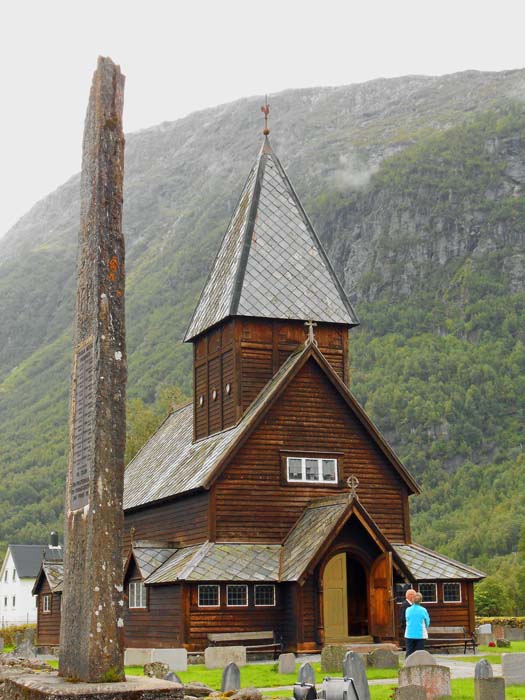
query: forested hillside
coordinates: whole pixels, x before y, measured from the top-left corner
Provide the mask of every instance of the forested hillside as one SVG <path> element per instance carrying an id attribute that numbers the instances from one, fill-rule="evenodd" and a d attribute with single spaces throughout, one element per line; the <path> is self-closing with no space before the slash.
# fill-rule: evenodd
<path id="1" fill-rule="evenodd" d="M 412 500 L 414 540 L 511 579 L 515 588 L 509 607 L 519 600 L 519 567 L 525 567 L 525 534 L 520 531 L 525 514 L 524 424 L 525 394 L 525 113 L 518 97 L 525 92 L 525 73 L 514 71 L 498 74 L 467 73 L 439 78 L 412 77 L 343 88 L 292 91 L 273 97 L 273 144 L 294 183 L 361 318 L 361 326 L 351 331 L 352 388 L 422 486 L 424 494 Z M 129 450 L 136 449 L 173 401 L 190 392 L 190 352 L 179 342 L 231 211 L 258 148 L 257 100 L 251 98 L 129 136 L 127 145 L 125 222 L 128 244 L 127 321 L 130 371 Z M 29 212 L 0 244 L 0 544 L 43 540 L 52 526 L 61 529 L 71 347 L 70 331 L 74 294 L 74 251 L 78 213 L 77 176 Z"/>

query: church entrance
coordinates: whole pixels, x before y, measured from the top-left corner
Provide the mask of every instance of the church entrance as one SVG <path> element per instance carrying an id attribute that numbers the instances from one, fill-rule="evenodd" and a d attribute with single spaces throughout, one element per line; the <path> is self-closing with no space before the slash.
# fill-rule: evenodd
<path id="1" fill-rule="evenodd" d="M 332 557 L 325 566 L 323 577 L 323 605 L 325 642 L 345 641 L 350 637 L 369 635 L 368 618 L 368 576 L 364 566 L 352 553 L 342 552 Z"/>

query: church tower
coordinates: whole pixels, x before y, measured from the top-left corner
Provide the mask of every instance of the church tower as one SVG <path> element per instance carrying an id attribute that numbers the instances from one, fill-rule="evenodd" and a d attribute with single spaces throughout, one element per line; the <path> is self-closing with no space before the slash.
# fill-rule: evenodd
<path id="1" fill-rule="evenodd" d="M 348 328 L 358 324 L 357 317 L 340 284 L 321 244 L 279 160 L 271 148 L 266 127 L 264 140 L 257 159 L 249 175 L 191 320 L 184 341 L 194 343 L 194 438 L 198 440 L 236 424 L 247 408 L 276 373 L 289 355 L 304 345 L 305 340 L 315 332 L 315 342 L 342 380 L 348 384 Z"/>

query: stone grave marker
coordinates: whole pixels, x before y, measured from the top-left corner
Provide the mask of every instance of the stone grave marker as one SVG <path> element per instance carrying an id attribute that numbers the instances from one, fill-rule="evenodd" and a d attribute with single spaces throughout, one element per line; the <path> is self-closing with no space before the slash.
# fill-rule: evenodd
<path id="1" fill-rule="evenodd" d="M 444 666 L 440 666 L 434 663 L 433 665 L 414 665 L 401 668 L 398 675 L 399 679 L 399 687 L 415 685 L 421 686 L 425 689 L 428 700 L 435 700 L 451 696 L 450 673 L 450 669 Z"/>
<path id="2" fill-rule="evenodd" d="M 300 666 L 298 674 L 298 683 L 304 683 L 311 684 L 315 685 L 315 672 L 313 666 L 309 662 L 305 662 Z"/>
<path id="3" fill-rule="evenodd" d="M 143 670 L 145 676 L 153 678 L 164 679 L 169 672 L 169 668 L 167 664 L 160 662 L 152 662 L 144 665 Z"/>
<path id="4" fill-rule="evenodd" d="M 474 696 L 475 700 L 505 700 L 505 682 L 502 677 L 494 678 L 492 666 L 486 659 L 483 659 L 476 664 L 474 675 Z"/>
<path id="5" fill-rule="evenodd" d="M 397 669 L 399 666 L 398 656 L 390 650 L 386 649 L 376 649 L 368 654 L 366 658 L 368 666 L 376 668 L 393 668 Z"/>
<path id="6" fill-rule="evenodd" d="M 421 665 L 436 665 L 437 663 L 435 658 L 428 652 L 424 650 L 418 650 L 407 657 L 404 662 L 403 666 L 404 668 L 416 666 Z"/>
<path id="7" fill-rule="evenodd" d="M 493 678 L 493 670 L 491 664 L 485 659 L 483 659 L 476 663 L 474 674 L 474 680 L 484 680 L 488 679 Z"/>
<path id="8" fill-rule="evenodd" d="M 160 648 L 158 649 L 153 649 L 152 652 L 151 661 L 155 661 L 162 662 L 168 665 L 170 670 L 175 671 L 187 671 L 187 662 L 188 656 L 186 648 Z"/>
<path id="9" fill-rule="evenodd" d="M 343 676 L 346 678 L 353 678 L 359 696 L 359 700 L 370 700 L 370 692 L 364 663 L 361 657 L 358 653 L 349 650 L 345 655 L 343 661 Z"/>
<path id="10" fill-rule="evenodd" d="M 398 687 L 395 692 L 395 700 L 427 700 L 427 695 L 426 690 L 422 686 L 412 685 L 408 685 L 406 686 Z"/>
<path id="11" fill-rule="evenodd" d="M 345 647 L 334 645 L 327 645 L 323 647 L 321 655 L 321 671 L 329 673 L 340 673 L 346 652 Z"/>
<path id="12" fill-rule="evenodd" d="M 515 653 L 504 653 L 501 658 L 502 666 L 502 674 L 506 684 L 520 685 L 525 683 L 525 652 L 517 652 Z"/>
<path id="13" fill-rule="evenodd" d="M 482 634 L 492 634 L 492 627 L 491 623 L 485 623 L 480 625 L 477 629 L 477 633 Z"/>
<path id="14" fill-rule="evenodd" d="M 521 628 L 516 628 L 508 626 L 504 628 L 505 630 L 505 639 L 511 642 L 514 641 L 525 641 L 525 629 Z"/>
<path id="15" fill-rule="evenodd" d="M 204 654 L 205 660 L 205 666 L 210 669 L 217 668 L 223 668 L 232 662 L 239 667 L 246 665 L 246 647 L 242 646 L 218 646 L 216 647 L 207 647 Z"/>
<path id="16" fill-rule="evenodd" d="M 278 662 L 278 672 L 281 674 L 290 674 L 295 672 L 296 659 L 295 654 L 291 653 L 284 653 L 279 655 Z"/>
<path id="17" fill-rule="evenodd" d="M 77 291 L 70 404 L 68 466 L 66 493 L 64 578 L 61 615 L 59 676 L 89 682 L 124 681 L 122 638 L 123 627 L 122 548 L 123 513 L 122 508 L 126 422 L 125 415 L 125 394 L 127 373 L 124 306 L 125 263 L 122 224 L 124 147 L 122 120 L 124 77 L 111 59 L 99 57 L 92 84 L 85 125 L 80 190 L 80 221 L 77 262 Z"/>
<path id="18" fill-rule="evenodd" d="M 178 675 L 173 671 L 169 671 L 165 676 L 164 679 L 170 682 L 174 682 L 183 685 L 182 681 Z"/>
<path id="19" fill-rule="evenodd" d="M 223 693 L 228 691 L 237 690 L 240 688 L 240 669 L 235 663 L 231 662 L 225 667 L 222 675 L 221 686 L 221 692 Z"/>
<path id="20" fill-rule="evenodd" d="M 0 653 L 2 653 L 4 649 L 4 638 L 2 637 L 0 637 Z"/>

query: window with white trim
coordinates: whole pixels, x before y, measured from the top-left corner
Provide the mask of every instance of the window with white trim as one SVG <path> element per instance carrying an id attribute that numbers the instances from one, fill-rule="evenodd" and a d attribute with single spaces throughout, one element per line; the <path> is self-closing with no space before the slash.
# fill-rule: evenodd
<path id="1" fill-rule="evenodd" d="M 16 580 L 16 571 L 17 570 L 13 569 L 12 576 L 12 581 L 15 582 Z"/>
<path id="2" fill-rule="evenodd" d="M 219 585 L 212 584 L 210 585 L 198 585 L 198 607 L 220 607 L 220 594 Z"/>
<path id="3" fill-rule="evenodd" d="M 420 583 L 418 586 L 418 590 L 422 597 L 422 603 L 437 603 L 437 583 Z"/>
<path id="4" fill-rule="evenodd" d="M 275 585 L 271 584 L 256 584 L 254 587 L 254 600 L 255 606 L 275 606 Z"/>
<path id="5" fill-rule="evenodd" d="M 227 585 L 227 605 L 232 607 L 237 606 L 246 607 L 248 604 L 248 585 Z"/>
<path id="6" fill-rule="evenodd" d="M 461 602 L 461 584 L 458 582 L 443 582 L 443 602 L 446 603 L 457 602 Z"/>
<path id="7" fill-rule="evenodd" d="M 12 607 L 15 608 L 16 606 L 16 596 L 12 596 Z"/>
<path id="8" fill-rule="evenodd" d="M 130 609 L 147 608 L 147 593 L 146 588 L 143 582 L 139 581 L 129 582 L 128 595 L 128 606 Z"/>
<path id="9" fill-rule="evenodd" d="M 292 482 L 325 483 L 337 483 L 337 459 L 329 458 L 299 457 L 287 457 L 287 481 Z"/>
<path id="10" fill-rule="evenodd" d="M 51 595 L 48 594 L 43 596 L 43 606 L 42 604 L 43 613 L 50 613 L 51 611 Z"/>

